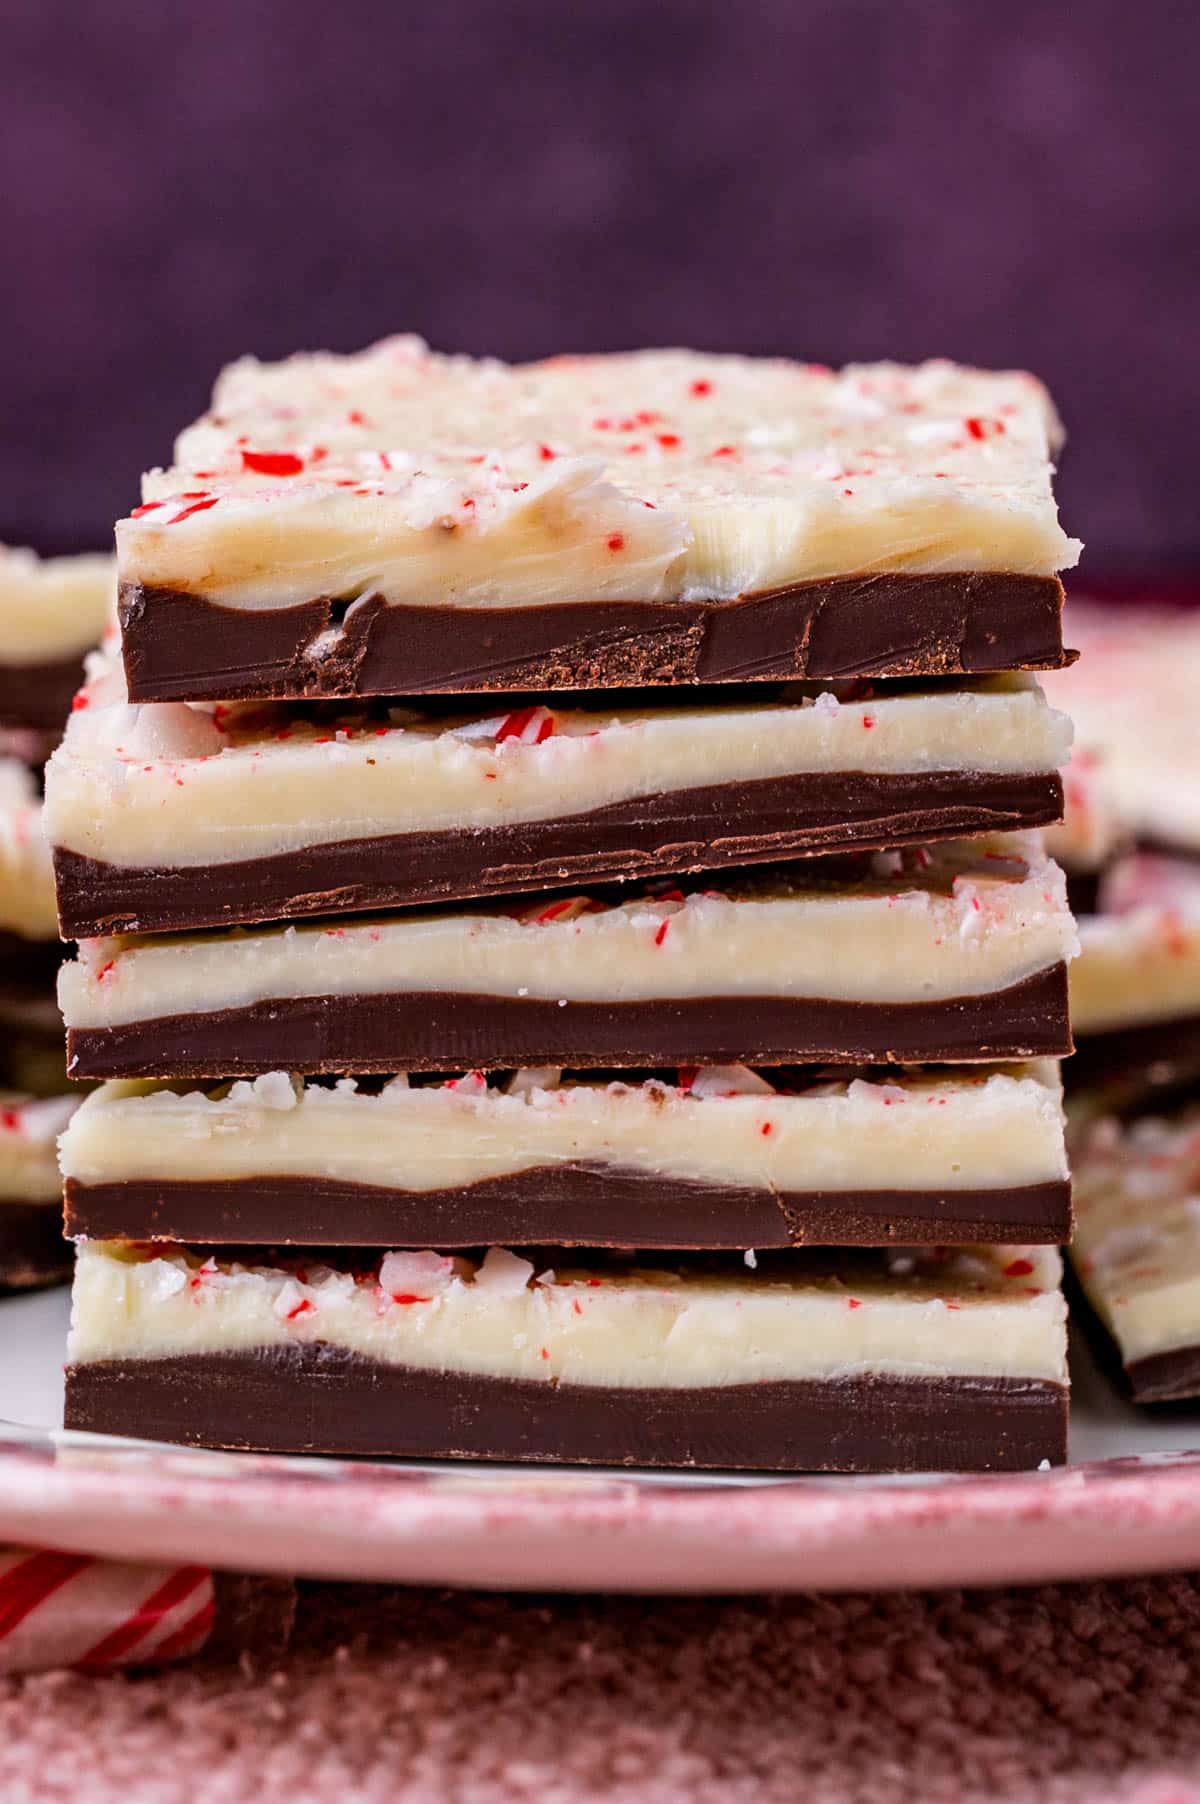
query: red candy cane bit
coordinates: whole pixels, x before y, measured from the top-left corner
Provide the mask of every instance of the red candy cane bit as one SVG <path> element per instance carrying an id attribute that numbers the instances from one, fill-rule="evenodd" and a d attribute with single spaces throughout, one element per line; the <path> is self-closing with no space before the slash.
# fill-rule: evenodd
<path id="1" fill-rule="evenodd" d="M 763 1137 L 769 1136 L 773 1130 L 773 1124 L 768 1121 L 761 1123 L 760 1132 Z"/>
<path id="2" fill-rule="evenodd" d="M 656 435 L 658 444 L 665 449 L 674 449 L 680 445 L 681 439 L 679 435 L 674 433 L 660 433 Z"/>
<path id="3" fill-rule="evenodd" d="M 205 499 L 196 501 L 168 519 L 166 524 L 171 525 L 179 523 L 195 514 L 209 509 L 216 506 L 220 497 L 209 497 Z"/>
<path id="4" fill-rule="evenodd" d="M 983 417 L 970 417 L 965 420 L 965 428 L 971 438 L 978 441 L 1004 434 L 1006 430 L 1004 422 L 998 419 Z"/>
<path id="5" fill-rule="evenodd" d="M 244 470 L 265 475 L 290 476 L 301 473 L 305 467 L 303 459 L 291 452 L 260 452 L 243 449 L 240 453 Z"/>
<path id="6" fill-rule="evenodd" d="M 727 444 L 716 448 L 709 454 L 714 458 L 729 458 L 736 457 L 738 453 L 736 447 Z"/>
<path id="7" fill-rule="evenodd" d="M 541 461 L 552 461 L 559 455 L 553 448 L 546 444 L 539 444 L 538 449 L 538 456 Z"/>
<path id="8" fill-rule="evenodd" d="M 18 1109 L 6 1108 L 0 1111 L 0 1128 L 10 1131 L 18 1130 L 20 1126 L 20 1115 Z"/>
<path id="9" fill-rule="evenodd" d="M 353 409 L 347 415 L 347 422 L 354 425 L 362 426 L 367 424 L 366 417 L 359 409 Z"/>
<path id="10" fill-rule="evenodd" d="M 1026 1277 L 1032 1275 L 1035 1268 L 1032 1262 L 1026 1258 L 1019 1258 L 1012 1261 L 1003 1268 L 1003 1276 L 1009 1278 Z"/>
<path id="11" fill-rule="evenodd" d="M 520 737 L 532 721 L 537 711 L 536 705 L 522 709 L 513 711 L 504 718 L 496 732 L 496 743 L 515 737 Z"/>
<path id="12" fill-rule="evenodd" d="M 109 960 L 100 968 L 96 975 L 96 981 L 103 984 L 115 968 L 115 960 Z"/>
<path id="13" fill-rule="evenodd" d="M 164 506 L 165 501 L 157 500 L 139 506 L 132 510 L 130 518 L 137 519 Z"/>
<path id="14" fill-rule="evenodd" d="M 85 689 L 81 689 L 74 695 L 71 706 L 72 711 L 77 711 L 87 708 L 90 704 L 90 697 L 88 693 Z"/>
<path id="15" fill-rule="evenodd" d="M 876 717 L 870 714 L 865 714 L 862 718 L 862 725 L 864 729 L 869 730 L 873 728 L 876 724 Z"/>
<path id="16" fill-rule="evenodd" d="M 707 396 L 712 393 L 713 383 L 707 379 L 696 379 L 689 384 L 689 391 L 691 395 L 698 398 Z"/>
<path id="17" fill-rule="evenodd" d="M 656 946 L 662 946 L 667 936 L 671 924 L 669 919 L 661 922 L 654 936 L 654 942 Z"/>
<path id="18" fill-rule="evenodd" d="M 285 1319 L 289 1321 L 296 1319 L 315 1310 L 315 1306 L 311 1300 L 305 1298 L 297 1302 L 287 1313 Z"/>
<path id="19" fill-rule="evenodd" d="M 848 1308 L 852 1310 L 860 1308 L 863 1300 L 852 1297 L 847 1299 Z"/>
<path id="20" fill-rule="evenodd" d="M 533 917 L 533 924 L 546 924 L 558 919 L 576 908 L 578 898 L 565 898 L 549 905 Z"/>
<path id="21" fill-rule="evenodd" d="M 610 552 L 618 553 L 625 549 L 625 537 L 623 533 L 618 532 L 610 535 L 607 541 L 607 546 Z"/>
<path id="22" fill-rule="evenodd" d="M 515 738 L 526 744 L 540 744 L 556 733 L 556 723 L 553 714 L 539 705 L 534 705 L 511 712 L 505 717 L 496 732 L 495 739 L 497 744 Z"/>

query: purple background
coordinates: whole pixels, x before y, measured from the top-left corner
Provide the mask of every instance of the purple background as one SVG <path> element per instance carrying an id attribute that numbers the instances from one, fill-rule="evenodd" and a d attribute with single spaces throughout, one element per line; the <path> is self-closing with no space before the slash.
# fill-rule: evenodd
<path id="1" fill-rule="evenodd" d="M 273 356 L 303 345 L 350 349 L 393 330 L 418 329 L 438 345 L 518 356 L 661 341 L 792 354 L 817 360 L 935 354 L 1036 368 L 1050 381 L 1073 434 L 1061 485 L 1065 524 L 1089 540 L 1092 572 L 1200 570 L 1197 482 L 1197 62 L 1200 10 L 1188 0 L 812 0 L 559 0 L 391 0 L 205 0 L 195 7 L 136 0 L 36 0 L 0 21 L 0 243 L 4 244 L 0 536 L 56 549 L 106 541 L 111 520 L 134 501 L 140 468 L 168 458 L 175 429 L 203 408 L 216 367 L 246 349 Z"/>

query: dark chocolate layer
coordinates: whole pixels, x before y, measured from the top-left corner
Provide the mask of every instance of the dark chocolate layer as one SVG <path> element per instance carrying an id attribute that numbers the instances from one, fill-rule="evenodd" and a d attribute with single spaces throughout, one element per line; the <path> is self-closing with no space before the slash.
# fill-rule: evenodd
<path id="1" fill-rule="evenodd" d="M 1067 1390 L 1049 1381 L 975 1377 L 908 1379 L 878 1376 L 681 1389 L 615 1389 L 397 1368 L 320 1344 L 284 1349 L 95 1362 L 67 1368 L 66 1426 L 196 1445 L 284 1452 L 783 1471 L 1023 1470 L 1066 1459 Z"/>
<path id="2" fill-rule="evenodd" d="M 767 1248 L 809 1244 L 845 1245 L 991 1243 L 1059 1243 L 1071 1234 L 1070 1182 L 1049 1182 L 1021 1187 L 930 1191 L 893 1189 L 798 1193 L 714 1183 L 601 1163 L 549 1164 L 451 1189 L 415 1191 L 298 1175 L 210 1181 L 123 1181 L 91 1186 L 69 1177 L 65 1185 L 67 1233 L 99 1239 L 166 1239 L 199 1244 L 244 1241 L 272 1244 L 459 1247 L 493 1243 L 661 1248 Z"/>
<path id="3" fill-rule="evenodd" d="M 246 1076 L 284 1069 L 308 1075 L 556 1065 L 572 1069 L 703 1064 L 903 1063 L 978 1062 L 1065 1055 L 1071 1050 L 1065 965 L 1058 964 L 1001 991 L 940 1001 L 884 1003 L 770 996 L 728 996 L 597 1002 L 435 991 L 286 998 L 190 1015 L 163 1016 L 104 1028 L 68 1028 L 68 1071 L 73 1078 Z"/>
<path id="4" fill-rule="evenodd" d="M 63 1282 L 70 1276 L 74 1248 L 64 1239 L 62 1211 L 56 1200 L 44 1202 L 0 1201 L 0 1290 L 23 1290 Z"/>
<path id="5" fill-rule="evenodd" d="M 1144 1091 L 1174 1091 L 1200 1080 L 1200 1016 L 1186 1016 L 1080 1035 L 1074 1056 L 1063 1072 L 1069 1090 L 1114 1085 L 1120 1093 L 1133 1095 Z"/>
<path id="6" fill-rule="evenodd" d="M 43 663 L 15 664 L 0 664 L 0 726 L 61 731 L 71 708 L 73 698 L 83 679 L 83 651 L 66 658 Z"/>
<path id="7" fill-rule="evenodd" d="M 53 994 L 58 971 L 67 950 L 58 939 L 31 940 L 13 932 L 0 929 L 0 989 L 7 997 L 27 999 Z"/>
<path id="8" fill-rule="evenodd" d="M 125 667 L 131 700 L 348 697 L 358 695 L 512 690 L 536 685 L 561 689 L 858 676 L 967 674 L 1059 666 L 1070 661 L 1061 639 L 1062 584 L 1054 577 L 968 572 L 925 575 L 894 573 L 823 579 L 720 603 L 602 602 L 480 608 L 386 603 L 378 593 L 350 606 L 323 597 L 286 608 L 235 609 L 190 592 L 123 583 L 120 602 Z M 333 628 L 338 636 L 317 658 L 306 655 L 306 647 Z"/>
<path id="9" fill-rule="evenodd" d="M 1100 891 L 1104 874 L 1100 872 L 1073 872 L 1067 871 L 1067 899 L 1072 912 L 1078 917 L 1096 914 L 1100 911 Z"/>
<path id="10" fill-rule="evenodd" d="M 1200 1395 L 1200 1344 L 1134 1359 L 1124 1367 L 1132 1399 L 1139 1404 L 1162 1403 L 1180 1401 Z"/>
<path id="11" fill-rule="evenodd" d="M 1056 772 L 1022 776 L 929 772 L 884 776 L 862 772 L 804 774 L 665 792 L 615 803 L 592 811 L 526 823 L 367 837 L 239 861 L 196 866 L 136 868 L 109 864 L 61 849 L 54 854 L 61 931 L 73 939 L 115 932 L 159 932 L 482 897 L 613 879 L 722 868 L 805 855 L 898 846 L 1043 825 L 1062 816 L 1062 783 Z"/>

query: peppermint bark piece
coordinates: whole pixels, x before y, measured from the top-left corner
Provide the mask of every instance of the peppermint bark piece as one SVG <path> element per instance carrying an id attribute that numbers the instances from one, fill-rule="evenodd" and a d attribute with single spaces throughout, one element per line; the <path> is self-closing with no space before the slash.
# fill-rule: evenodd
<path id="1" fill-rule="evenodd" d="M 82 677 L 85 654 L 101 641 L 113 607 L 115 592 L 115 565 L 111 556 L 97 554 L 41 559 L 31 550 L 0 547 L 0 728 L 58 735 Z"/>
<path id="2" fill-rule="evenodd" d="M 1166 1117 L 1144 1117 L 1123 1125 L 1111 1117 L 1082 1115 L 1072 1136 L 1078 1230 L 1071 1249 L 1072 1265 L 1098 1319 L 1114 1343 L 1135 1401 L 1146 1403 L 1176 1400 L 1200 1394 L 1200 1112 L 1193 1103 Z"/>
<path id="3" fill-rule="evenodd" d="M 81 943 L 79 959 L 63 968 L 60 990 L 72 1076 L 251 1076 L 288 1067 L 303 1073 L 360 1073 L 552 1064 L 568 1068 L 680 1066 L 689 1063 L 929 1062 L 1059 1056 L 1070 1050 L 1065 967 L 1078 945 L 1061 872 L 1044 855 L 1037 835 L 1001 835 L 925 849 L 759 870 L 714 887 L 606 897 L 564 897 L 291 927 Z"/>
<path id="4" fill-rule="evenodd" d="M 736 1258 L 634 1262 L 550 1252 L 530 1261 L 495 1247 L 482 1259 L 397 1251 L 352 1262 L 249 1251 L 204 1256 L 186 1249 L 85 1241 L 77 1260 L 67 1386 L 67 1426 L 192 1443 L 279 1451 L 771 1470 L 1023 1469 L 1066 1457 L 1065 1311 L 1054 1249 L 1019 1247 L 765 1255 L 754 1272 Z"/>
<path id="5" fill-rule="evenodd" d="M 63 952 L 59 942 L 52 859 L 45 833 L 42 805 L 32 771 L 17 758 L 0 757 L 0 1020 L 7 1019 L 7 1011 L 44 1002 L 47 1007 Z"/>
<path id="6" fill-rule="evenodd" d="M 1163 608 L 1142 602 L 1125 608 L 1073 601 L 1069 612 L 1070 633 L 1084 653 L 1075 667 L 1047 675 L 1047 694 L 1075 720 L 1077 744 L 1097 761 L 1108 808 L 1125 836 L 1143 849 L 1186 858 L 1200 857 L 1200 793 L 1194 776 L 1200 767 L 1200 724 L 1195 703 L 1200 656 L 1200 619 L 1190 610 Z"/>
<path id="7" fill-rule="evenodd" d="M 110 1083 L 87 1098 L 61 1143 L 69 1234 L 100 1238 L 355 1245 L 425 1238 L 438 1246 L 513 1243 L 719 1249 L 982 1239 L 1056 1242 L 1070 1236 L 1070 1196 L 1057 1065 L 1045 1062 L 996 1069 L 864 1071 L 711 1067 L 656 1077 L 585 1078 L 544 1069 L 485 1078 L 481 1071 L 432 1080 L 339 1080 L 333 1087 L 280 1072 L 201 1090 L 144 1083 Z"/>
<path id="8" fill-rule="evenodd" d="M 41 1099 L 14 1092 L 0 1092 L 0 1290 L 24 1290 L 64 1281 L 71 1269 L 72 1249 L 63 1232 L 60 1179 L 56 1142 L 80 1103 L 76 1095 Z"/>
<path id="9" fill-rule="evenodd" d="M 125 658 L 135 700 L 347 695 L 760 680 L 781 677 L 940 674 L 1055 666 L 1063 662 L 1060 572 L 1079 555 L 1056 521 L 1050 460 L 1062 435 L 1043 387 L 1026 374 L 992 374 L 945 363 L 854 365 L 840 372 L 792 362 L 673 351 L 561 358 L 521 367 L 435 354 L 415 338 L 396 338 L 354 356 L 310 355 L 267 366 L 245 358 L 220 376 L 210 413 L 179 437 L 174 468 L 145 478 L 142 505 L 117 527 Z"/>
<path id="10" fill-rule="evenodd" d="M 1123 859 L 1100 884 L 1099 913 L 1079 919 L 1080 955 L 1071 972 L 1071 1015 L 1079 1043 L 1068 1073 L 1072 1088 L 1101 1087 L 1113 1106 L 1123 1106 L 1147 1089 L 1178 1089 L 1200 1076 L 1200 862 L 1141 854 Z"/>
<path id="11" fill-rule="evenodd" d="M 76 938 L 116 931 L 155 932 L 537 890 L 550 885 L 705 869 L 863 847 L 894 846 L 1039 825 L 1062 813 L 1059 766 L 1069 748 L 1070 724 L 1046 706 L 1032 678 L 995 678 L 964 689 L 843 690 L 794 687 L 769 699 L 723 704 L 719 690 L 680 707 L 632 696 L 579 708 L 533 698 L 493 715 L 393 707 L 337 711 L 239 705 L 127 705 L 119 673 L 100 658 L 47 775 L 46 823 L 53 841 L 62 931 Z"/>

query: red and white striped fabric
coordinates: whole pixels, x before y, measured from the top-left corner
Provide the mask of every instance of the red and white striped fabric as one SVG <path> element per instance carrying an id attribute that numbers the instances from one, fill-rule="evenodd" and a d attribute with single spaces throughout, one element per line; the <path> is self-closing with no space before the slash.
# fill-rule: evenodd
<path id="1" fill-rule="evenodd" d="M 208 1640 L 215 1616 L 214 1582 L 209 1567 L 129 1564 L 62 1552 L 0 1548 L 0 1674 L 69 1666 L 95 1672 L 127 1665 L 154 1665 L 185 1658 L 198 1652 Z"/>

